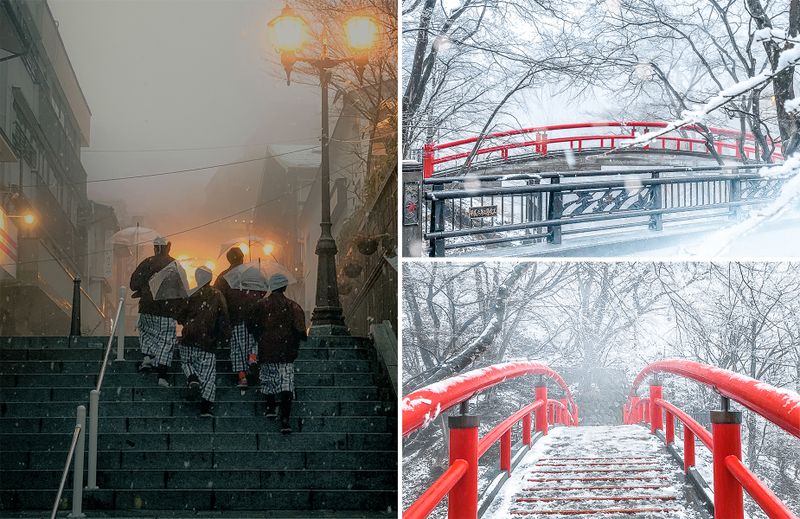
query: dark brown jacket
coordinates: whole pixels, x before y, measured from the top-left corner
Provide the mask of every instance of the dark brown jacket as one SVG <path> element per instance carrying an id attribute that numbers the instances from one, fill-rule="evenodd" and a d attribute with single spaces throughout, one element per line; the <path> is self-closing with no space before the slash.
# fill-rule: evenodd
<path id="1" fill-rule="evenodd" d="M 223 276 L 235 267 L 232 266 L 220 273 L 214 283 L 214 287 L 220 291 L 225 298 L 228 309 L 230 320 L 233 325 L 249 320 L 253 312 L 255 305 L 263 294 L 262 292 L 232 289 L 227 281 Z"/>
<path id="2" fill-rule="evenodd" d="M 198 290 L 185 302 L 177 313 L 177 321 L 183 325 L 182 334 L 182 341 L 185 345 L 199 348 L 205 351 L 215 353 L 218 347 L 224 344 L 229 340 L 231 333 L 230 323 L 224 298 L 218 290 L 207 285 Z"/>
<path id="3" fill-rule="evenodd" d="M 268 297 L 261 299 L 256 305 L 253 318 L 248 321 L 248 327 L 258 342 L 258 357 L 260 363 L 291 363 L 298 357 L 300 342 L 306 340 L 305 317 L 302 308 L 295 302 L 289 299 L 282 293 L 271 293 Z"/>
<path id="4" fill-rule="evenodd" d="M 160 316 L 175 317 L 176 306 L 180 302 L 177 300 L 154 300 L 149 285 L 149 281 L 152 276 L 164 268 L 175 259 L 167 254 L 157 255 L 146 258 L 137 266 L 130 279 L 130 286 L 133 298 L 139 298 L 139 313 Z"/>

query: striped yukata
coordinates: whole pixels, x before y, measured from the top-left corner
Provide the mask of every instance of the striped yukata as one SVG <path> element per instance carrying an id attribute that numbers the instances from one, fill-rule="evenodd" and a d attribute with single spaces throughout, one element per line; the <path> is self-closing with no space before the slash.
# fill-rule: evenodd
<path id="1" fill-rule="evenodd" d="M 275 395 L 282 392 L 294 392 L 295 387 L 294 382 L 294 368 L 293 363 L 265 363 L 260 365 L 259 379 L 262 386 L 261 392 L 266 395 L 272 394 Z"/>
<path id="2" fill-rule="evenodd" d="M 170 366 L 172 363 L 175 346 L 177 342 L 176 333 L 176 320 L 170 317 L 141 313 L 138 320 L 137 327 L 139 331 L 140 339 L 140 346 L 143 354 L 152 358 L 157 366 Z"/>
<path id="3" fill-rule="evenodd" d="M 233 325 L 230 342 L 230 355 L 233 373 L 237 372 L 248 371 L 250 365 L 256 363 L 257 342 L 251 333 L 247 329 L 245 322 L 241 322 Z"/>
<path id="4" fill-rule="evenodd" d="M 200 382 L 202 398 L 211 402 L 215 402 L 216 380 L 216 355 L 196 347 L 179 344 L 179 351 L 183 373 L 188 378 L 192 375 L 196 375 Z"/>

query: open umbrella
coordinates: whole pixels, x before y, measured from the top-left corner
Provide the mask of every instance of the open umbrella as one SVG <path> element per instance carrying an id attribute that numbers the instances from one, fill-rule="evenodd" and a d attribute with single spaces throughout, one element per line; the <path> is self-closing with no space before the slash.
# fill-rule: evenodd
<path id="1" fill-rule="evenodd" d="M 283 273 L 289 280 L 290 284 L 296 282 L 295 278 L 289 272 L 286 268 L 274 261 L 258 261 L 240 265 L 232 269 L 223 276 L 232 289 L 241 290 L 249 290 L 267 292 L 269 291 L 269 285 L 268 281 L 271 276 L 277 273 Z"/>
<path id="2" fill-rule="evenodd" d="M 125 228 L 112 235 L 110 239 L 111 243 L 132 246 L 142 245 L 150 243 L 156 238 L 161 236 L 157 231 L 144 227 L 136 226 Z"/>
<path id="3" fill-rule="evenodd" d="M 154 300 L 181 299 L 188 298 L 191 293 L 186 272 L 180 264 L 176 261 L 172 261 L 166 266 L 150 278 L 149 285 Z"/>
<path id="4" fill-rule="evenodd" d="M 243 245 L 248 249 L 256 245 L 264 245 L 267 243 L 263 237 L 252 235 L 243 236 L 229 240 L 221 244 L 219 256 L 221 256 L 234 246 Z M 247 255 L 250 250 L 242 250 Z"/>

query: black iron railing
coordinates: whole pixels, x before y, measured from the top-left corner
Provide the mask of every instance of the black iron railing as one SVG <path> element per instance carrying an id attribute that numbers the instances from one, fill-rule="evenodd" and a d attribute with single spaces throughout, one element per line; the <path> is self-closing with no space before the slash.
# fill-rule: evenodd
<path id="1" fill-rule="evenodd" d="M 740 207 L 765 203 L 777 197 L 786 177 L 759 174 L 763 164 L 750 165 L 604 170 L 530 174 L 469 176 L 426 179 L 422 181 L 424 236 L 430 257 L 443 257 L 447 250 L 475 248 L 514 242 L 529 244 L 544 242 L 560 245 L 565 236 L 637 227 L 660 231 L 665 225 L 692 220 L 699 221 L 711 218 L 735 218 Z"/>

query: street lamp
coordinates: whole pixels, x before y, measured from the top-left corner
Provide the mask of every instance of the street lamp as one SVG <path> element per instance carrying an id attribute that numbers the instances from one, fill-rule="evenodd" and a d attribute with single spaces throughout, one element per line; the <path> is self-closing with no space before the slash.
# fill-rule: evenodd
<path id="1" fill-rule="evenodd" d="M 344 320 L 338 290 L 335 258 L 338 250 L 331 232 L 330 199 L 329 127 L 328 116 L 328 88 L 331 75 L 329 70 L 343 63 L 353 62 L 356 66 L 358 77 L 361 82 L 370 51 L 375 45 L 378 34 L 378 26 L 372 17 L 360 15 L 351 17 L 344 24 L 344 33 L 352 56 L 337 58 L 330 57 L 327 36 L 323 34 L 320 55 L 314 58 L 297 55 L 309 38 L 308 24 L 287 4 L 282 10 L 280 15 L 268 23 L 272 43 L 280 54 L 281 62 L 286 73 L 287 85 L 290 84 L 291 72 L 295 63 L 300 62 L 311 65 L 319 74 L 322 100 L 321 113 L 321 199 L 321 234 L 314 251 L 318 257 L 316 301 L 311 320 L 311 335 L 348 335 Z"/>
<path id="2" fill-rule="evenodd" d="M 27 214 L 17 215 L 6 215 L 6 217 L 10 219 L 17 218 L 22 219 L 23 222 L 28 225 L 32 225 L 34 224 L 36 220 L 35 216 L 31 213 L 25 213 Z"/>

